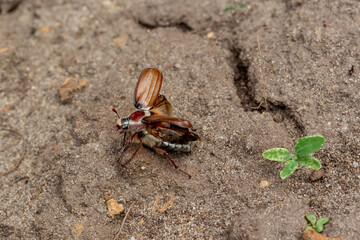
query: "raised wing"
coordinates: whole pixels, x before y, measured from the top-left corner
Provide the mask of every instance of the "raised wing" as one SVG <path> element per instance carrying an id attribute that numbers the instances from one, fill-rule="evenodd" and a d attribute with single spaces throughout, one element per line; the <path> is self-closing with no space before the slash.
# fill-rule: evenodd
<path id="1" fill-rule="evenodd" d="M 179 118 L 171 117 L 156 115 L 150 115 L 152 116 L 145 117 L 141 120 L 146 124 L 156 124 L 160 126 L 168 127 L 170 128 L 171 126 L 184 129 L 190 129 L 192 128 L 192 124 L 188 121 L 184 119 Z"/>
<path id="2" fill-rule="evenodd" d="M 136 108 L 139 108 L 144 110 L 148 110 L 152 108 L 156 102 L 158 98 L 162 83 L 163 76 L 162 74 L 158 69 L 154 68 L 146 68 L 141 74 L 137 83 L 134 94 L 134 104 Z"/>
<path id="3" fill-rule="evenodd" d="M 172 114 L 172 107 L 169 101 L 167 100 L 165 96 L 161 95 L 160 94 L 156 101 L 153 107 L 150 111 L 151 112 L 156 115 L 167 116 L 171 116 Z"/>

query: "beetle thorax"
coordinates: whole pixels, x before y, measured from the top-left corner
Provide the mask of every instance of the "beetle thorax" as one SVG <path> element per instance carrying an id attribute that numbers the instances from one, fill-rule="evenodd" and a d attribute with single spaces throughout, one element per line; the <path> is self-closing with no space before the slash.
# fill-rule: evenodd
<path id="1" fill-rule="evenodd" d="M 144 123 L 142 121 L 143 118 L 147 116 L 150 116 L 150 112 L 148 111 L 135 111 L 127 117 L 119 119 L 118 119 L 117 123 L 121 128 L 126 129 L 130 129 L 136 132 L 137 131 L 146 127 Z"/>

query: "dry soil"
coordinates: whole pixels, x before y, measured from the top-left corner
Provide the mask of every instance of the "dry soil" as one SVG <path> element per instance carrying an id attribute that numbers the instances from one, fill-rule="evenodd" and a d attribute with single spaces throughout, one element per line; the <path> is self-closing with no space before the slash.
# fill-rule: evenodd
<path id="1" fill-rule="evenodd" d="M 305 214 L 314 213 L 319 217 L 331 217 L 324 234 L 334 237 L 340 235 L 349 240 L 360 239 L 360 26 L 360 1 L 352 0 L 330 1 L 268 0 L 244 1 L 84 0 L 0 0 L 0 206 L 0 239 L 113 239 L 120 229 L 126 213 L 128 213 L 119 237 L 127 239 L 261 239 L 273 240 L 301 239 L 301 232 L 306 227 Z M 202 139 L 190 154 L 172 154 L 178 165 L 193 176 L 190 180 L 163 157 L 143 147 L 125 170 L 118 161 L 121 138 L 115 127 L 117 116 L 110 110 L 115 106 L 121 115 L 126 116 L 133 111 L 133 92 L 139 74 L 146 67 L 158 67 L 164 74 L 162 90 L 174 107 L 174 115 L 191 121 Z M 323 148 L 314 154 L 323 164 L 324 175 L 316 181 L 310 180 L 311 169 L 301 168 L 284 181 L 279 177 L 283 164 L 265 160 L 260 153 L 269 148 L 281 146 L 292 150 L 297 138 L 320 133 L 327 139 Z M 70 78 L 76 79 L 85 85 L 69 94 L 67 101 L 62 101 L 57 88 Z M 125 206 L 124 213 L 109 218 L 105 198 L 109 196 Z M 245 4 L 244 8 L 224 11 L 225 7 Z M 124 157 L 130 157 L 137 145 L 133 145 Z"/>

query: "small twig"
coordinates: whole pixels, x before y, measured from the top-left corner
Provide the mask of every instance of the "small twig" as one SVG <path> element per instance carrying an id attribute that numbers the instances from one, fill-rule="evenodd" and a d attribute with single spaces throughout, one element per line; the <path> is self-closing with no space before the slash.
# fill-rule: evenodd
<path id="1" fill-rule="evenodd" d="M 129 213 L 135 202 L 133 203 L 132 203 L 125 215 L 125 216 L 122 222 L 119 230 L 115 237 L 112 239 L 114 240 L 118 239 L 121 233 L 125 223 L 125 219 L 126 220 Z"/>
<path id="2" fill-rule="evenodd" d="M 23 151 L 21 155 L 19 160 L 17 162 L 14 167 L 4 172 L 0 173 L 0 177 L 5 176 L 15 171 L 19 166 L 22 162 L 24 158 L 26 151 L 26 142 L 22 135 L 16 131 L 15 130 L 5 129 L 0 129 L 2 131 L 7 131 L 13 133 L 19 137 L 20 137 L 21 141 L 22 139 L 24 143 Z M 8 146 L 6 146 L 0 151 L 4 151 L 8 149 Z"/>
<path id="3" fill-rule="evenodd" d="M 228 31 L 229 30 L 224 30 L 219 36 L 219 38 L 218 36 L 213 44 L 214 47 L 218 42 L 218 41 L 222 40 L 222 39 L 226 34 Z"/>
<path id="4" fill-rule="evenodd" d="M 250 107 L 251 109 L 256 110 L 260 109 L 262 106 L 263 100 L 262 100 L 257 107 Z"/>

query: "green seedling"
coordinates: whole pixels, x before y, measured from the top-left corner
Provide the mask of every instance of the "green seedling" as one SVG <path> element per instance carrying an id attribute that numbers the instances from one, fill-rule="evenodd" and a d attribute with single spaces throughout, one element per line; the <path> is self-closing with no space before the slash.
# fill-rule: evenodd
<path id="1" fill-rule="evenodd" d="M 228 10 L 239 9 L 244 8 L 247 6 L 244 4 L 237 4 L 239 5 L 231 6 L 230 6 L 224 9 L 224 11 L 230 11 Z"/>
<path id="2" fill-rule="evenodd" d="M 318 135 L 309 136 L 298 139 L 295 145 L 295 154 L 290 153 L 290 151 L 284 148 L 273 148 L 267 150 L 262 154 L 264 158 L 274 161 L 285 162 L 285 168 L 281 171 L 280 176 L 283 180 L 289 176 L 297 169 L 299 165 L 302 166 L 306 166 L 311 168 L 317 170 L 321 168 L 321 164 L 319 160 L 311 156 L 310 154 L 321 148 L 325 141 L 325 137 Z"/>
<path id="3" fill-rule="evenodd" d="M 314 230 L 318 233 L 319 233 L 323 232 L 324 228 L 324 225 L 328 222 L 329 218 L 328 217 L 319 219 L 320 220 L 316 221 L 316 216 L 313 214 L 309 214 L 305 216 L 305 217 L 308 222 L 308 226 L 304 229 L 307 230 Z"/>

